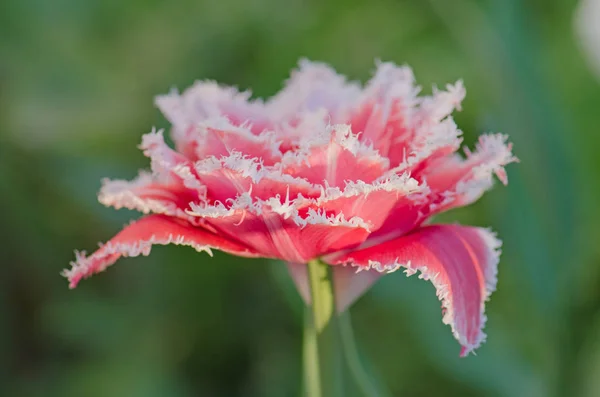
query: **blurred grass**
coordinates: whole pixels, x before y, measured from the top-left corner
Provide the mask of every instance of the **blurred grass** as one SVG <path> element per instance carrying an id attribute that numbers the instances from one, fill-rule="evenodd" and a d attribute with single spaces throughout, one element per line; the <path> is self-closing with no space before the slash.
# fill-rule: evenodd
<path id="1" fill-rule="evenodd" d="M 376 58 L 411 64 L 424 90 L 463 78 L 468 91 L 462 112 L 455 116 L 470 145 L 482 131 L 508 132 L 522 163 L 509 167 L 509 188 L 496 190 L 471 207 L 446 214 L 439 220 L 493 226 L 505 241 L 498 289 L 488 306 L 488 341 L 473 358 L 461 359 L 449 329 L 441 323 L 439 304 L 429 284 L 397 274 L 386 277 L 354 307 L 353 320 L 362 350 L 396 396 L 600 396 L 596 375 L 600 372 L 600 294 L 598 204 L 600 196 L 598 114 L 600 88 L 584 64 L 572 33 L 573 1 L 464 0 L 449 2 L 438 0 L 311 1 L 295 0 L 147 2 L 6 0 L 0 3 L 0 230 L 3 270 L 0 284 L 0 396 L 297 396 L 300 380 L 300 300 L 279 270 L 260 260 L 245 261 L 219 254 L 213 259 L 184 248 L 156 248 L 151 257 L 126 260 L 71 292 L 58 274 L 72 258 L 72 248 L 92 248 L 137 214 L 107 209 L 95 202 L 101 177 L 130 178 L 147 163 L 135 146 L 150 127 L 168 125 L 152 105 L 152 96 L 206 78 L 251 89 L 258 97 L 274 94 L 300 57 L 326 61 L 352 78 L 366 80 Z"/>

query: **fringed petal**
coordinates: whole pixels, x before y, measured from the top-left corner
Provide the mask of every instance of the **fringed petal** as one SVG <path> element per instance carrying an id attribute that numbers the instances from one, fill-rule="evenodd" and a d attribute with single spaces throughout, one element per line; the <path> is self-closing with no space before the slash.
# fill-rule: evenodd
<path id="1" fill-rule="evenodd" d="M 449 155 L 458 150 L 462 141 L 461 132 L 450 115 L 454 109 L 460 109 L 460 104 L 466 94 L 461 80 L 454 85 L 447 85 L 446 91 L 439 91 L 435 89 L 432 96 L 419 97 L 411 113 L 411 118 L 406 126 L 400 130 L 391 132 L 390 145 L 389 149 L 386 153 L 393 168 L 392 172 L 410 172 L 415 176 L 429 163 L 435 159 Z"/>
<path id="2" fill-rule="evenodd" d="M 172 172 L 180 165 L 187 165 L 191 164 L 188 158 L 180 153 L 172 149 L 165 143 L 163 135 L 163 130 L 157 130 L 153 128 L 152 132 L 143 135 L 141 144 L 138 146 L 143 152 L 146 157 L 150 158 L 151 162 L 151 168 L 154 175 L 161 178 L 165 182 L 173 179 L 177 180 L 181 179 Z"/>
<path id="3" fill-rule="evenodd" d="M 349 264 L 360 270 L 376 270 L 380 272 L 392 272 L 404 267 L 408 276 L 420 272 L 419 278 L 430 280 L 436 288 L 437 296 L 441 300 L 443 309 L 443 322 L 451 326 L 453 334 L 462 346 L 461 356 L 464 356 L 478 347 L 486 338 L 482 330 L 485 324 L 484 303 L 495 289 L 497 268 L 501 242 L 495 238 L 494 234 L 485 229 L 452 225 L 437 225 L 424 227 L 408 235 L 338 257 L 333 260 L 332 264 Z"/>
<path id="4" fill-rule="evenodd" d="M 381 176 L 389 167 L 389 161 L 370 146 L 365 144 L 359 140 L 357 135 L 353 134 L 348 125 L 336 125 L 325 128 L 316 135 L 308 136 L 300 142 L 299 148 L 293 152 L 287 152 L 284 156 L 282 162 L 283 172 L 295 176 L 302 177 L 315 184 L 322 184 L 326 183 L 330 186 L 337 187 L 344 186 L 346 181 L 361 181 L 370 183 Z"/>
<path id="5" fill-rule="evenodd" d="M 512 144 L 507 142 L 508 136 L 500 134 L 481 136 L 474 152 L 466 151 L 468 157 L 464 160 L 458 156 L 447 157 L 434 162 L 423 172 L 432 191 L 432 200 L 429 210 L 434 213 L 456 207 L 467 205 L 479 199 L 483 193 L 492 187 L 494 173 L 505 186 L 509 182 L 504 168 L 507 164 L 519 161 L 512 153 Z"/>
<path id="6" fill-rule="evenodd" d="M 428 193 L 429 189 L 426 184 L 421 184 L 407 174 L 399 176 L 394 174 L 388 178 L 368 184 L 362 181 L 354 182 L 348 181 L 343 189 L 336 187 L 330 187 L 324 188 L 319 198 L 312 201 L 315 207 L 332 214 L 342 213 L 346 216 L 351 217 L 357 216 L 369 223 L 371 232 L 377 231 L 387 220 L 392 215 L 392 210 L 401 216 L 405 216 L 403 209 L 410 207 L 421 200 L 422 196 Z"/>
<path id="7" fill-rule="evenodd" d="M 345 249 L 355 247 L 363 242 L 369 235 L 369 225 L 359 217 L 346 218 L 343 214 L 331 215 L 303 206 L 304 198 L 291 200 L 287 196 L 283 202 L 281 197 L 273 197 L 265 201 L 253 199 L 248 191 L 225 204 L 219 203 L 212 205 L 192 205 L 189 214 L 203 218 L 207 223 L 224 235 L 229 235 L 260 252 L 266 257 L 276 258 L 293 262 L 304 263 L 319 256 Z"/>
<path id="8" fill-rule="evenodd" d="M 283 89 L 266 103 L 267 109 L 272 119 L 283 121 L 294 124 L 298 121 L 297 116 L 304 113 L 311 113 L 322 109 L 327 111 L 329 120 L 334 123 L 344 120 L 349 106 L 359 96 L 361 89 L 359 84 L 347 81 L 345 77 L 336 73 L 332 68 L 325 64 L 317 62 L 311 62 L 304 59 L 299 62 L 299 68 L 293 71 Z"/>
<path id="9" fill-rule="evenodd" d="M 201 182 L 208 188 L 209 198 L 214 201 L 224 202 L 230 200 L 247 191 L 251 191 L 252 197 L 264 200 L 284 194 L 290 197 L 295 198 L 300 195 L 304 197 L 316 197 L 319 193 L 319 187 L 313 185 L 305 179 L 283 173 L 280 167 L 270 167 L 264 165 L 261 158 L 254 158 L 238 152 L 234 152 L 220 158 L 210 157 L 196 163 L 194 167 L 196 174 Z"/>
<path id="10" fill-rule="evenodd" d="M 377 65 L 376 72 L 363 91 L 350 119 L 353 130 L 361 135 L 361 140 L 370 143 L 384 155 L 387 155 L 394 140 L 398 140 L 410 133 L 409 128 L 411 124 L 413 115 L 413 108 L 416 103 L 419 87 L 415 85 L 415 79 L 412 70 L 406 66 L 399 67 L 392 63 L 384 62 Z"/>
<path id="11" fill-rule="evenodd" d="M 178 90 L 173 90 L 168 94 L 155 97 L 155 103 L 172 125 L 172 136 L 178 150 L 186 149 L 195 136 L 189 132 L 198 124 L 213 119 L 218 119 L 224 117 L 235 126 L 240 126 L 252 121 L 252 132 L 259 133 L 266 129 L 270 129 L 271 125 L 267 118 L 262 101 L 250 101 L 251 95 L 250 91 L 240 92 L 234 87 L 222 86 L 213 81 L 199 81 L 179 95 Z"/>
<path id="12" fill-rule="evenodd" d="M 201 159 L 212 156 L 217 157 L 226 156 L 234 152 L 242 152 L 247 155 L 253 157 L 260 158 L 263 164 L 271 166 L 280 161 L 282 154 L 279 148 L 280 143 L 276 135 L 273 131 L 264 131 L 258 134 L 254 134 L 250 131 L 251 126 L 250 122 L 241 126 L 237 126 L 231 123 L 227 119 L 222 118 L 218 119 L 210 119 L 196 125 L 194 133 L 198 136 L 195 141 L 197 158 Z"/>
<path id="13" fill-rule="evenodd" d="M 198 178 L 191 162 L 184 156 L 168 147 L 164 141 L 161 131 L 154 130 L 144 136 L 140 146 L 151 160 L 152 173 L 141 171 L 137 178 L 131 181 L 105 179 L 99 194 L 99 201 L 107 206 L 137 210 L 145 214 L 152 213 L 170 215 L 193 222 L 198 221 L 184 213 L 190 202 L 206 202 L 206 188 Z"/>
<path id="14" fill-rule="evenodd" d="M 90 256 L 86 256 L 85 252 L 76 252 L 76 260 L 71 263 L 72 268 L 64 271 L 63 275 L 68 278 L 71 288 L 75 288 L 80 280 L 105 270 L 109 266 L 113 264 L 121 257 L 133 257 L 141 255 L 149 255 L 152 246 L 172 244 L 190 246 L 199 251 L 205 251 L 211 255 L 211 248 L 217 249 L 240 256 L 253 257 L 260 256 L 257 252 L 229 238 L 225 238 L 198 227 L 193 227 L 189 223 L 165 216 L 159 215 L 150 215 L 130 224 Z"/>
<path id="15" fill-rule="evenodd" d="M 186 213 L 190 202 L 205 202 L 205 189 L 200 192 L 185 187 L 180 184 L 161 184 L 156 182 L 150 173 L 141 172 L 138 177 L 131 181 L 105 179 L 99 194 L 98 200 L 106 206 L 111 206 L 117 209 L 124 208 L 140 211 L 145 214 L 162 214 L 184 219 L 194 224 L 198 224 L 199 219 Z"/>

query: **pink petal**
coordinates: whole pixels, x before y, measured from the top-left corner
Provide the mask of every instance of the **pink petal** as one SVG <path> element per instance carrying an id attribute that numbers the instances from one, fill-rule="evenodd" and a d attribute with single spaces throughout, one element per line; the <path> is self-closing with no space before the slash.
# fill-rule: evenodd
<path id="1" fill-rule="evenodd" d="M 224 117 L 220 117 L 207 120 L 190 125 L 179 134 L 179 143 L 185 142 L 184 146 L 179 145 L 178 149 L 190 159 L 194 161 L 213 156 L 218 157 L 226 156 L 234 152 L 243 152 L 253 157 L 261 158 L 264 164 L 273 165 L 281 159 L 282 154 L 279 148 L 280 144 L 279 139 L 275 132 L 266 130 L 259 133 L 253 133 L 252 126 L 250 122 L 237 126 Z"/>
<path id="2" fill-rule="evenodd" d="M 153 130 L 152 132 L 144 135 L 140 147 L 146 156 L 150 158 L 153 176 L 160 184 L 174 184 L 197 192 L 203 201 L 206 195 L 206 186 L 202 184 L 195 170 L 194 163 L 188 158 L 182 154 L 172 149 L 165 143 L 162 130 L 157 131 Z"/>
<path id="3" fill-rule="evenodd" d="M 460 104 L 465 95 L 465 91 L 461 81 L 453 85 L 447 85 L 447 91 L 440 91 L 434 90 L 434 95 L 415 99 L 415 105 L 410 111 L 406 110 L 410 117 L 406 116 L 405 125 L 399 125 L 390 129 L 389 147 L 386 153 L 393 168 L 390 172 L 400 173 L 409 171 L 416 178 L 420 179 L 418 174 L 432 161 L 451 154 L 460 148 L 462 131 L 459 130 L 454 121 L 450 116 L 453 110 L 460 108 Z"/>
<path id="4" fill-rule="evenodd" d="M 368 270 L 374 269 L 383 272 L 392 272 L 403 266 L 408 276 L 420 271 L 420 278 L 431 280 L 442 303 L 443 311 L 443 322 L 451 326 L 453 334 L 462 346 L 461 356 L 465 356 L 480 345 L 486 337 L 482 330 L 486 319 L 484 312 L 484 303 L 495 288 L 500 243 L 491 232 L 485 229 L 452 225 L 436 225 L 421 228 L 411 234 L 368 248 L 349 253 L 334 259 L 334 264 L 347 264 Z"/>
<path id="5" fill-rule="evenodd" d="M 332 266 L 332 274 L 334 285 L 337 312 L 342 313 L 347 309 L 375 283 L 383 274 L 374 270 L 364 271 L 357 273 L 355 268 L 347 266 Z M 310 287 L 308 279 L 307 264 L 287 263 L 288 270 L 297 288 L 299 293 L 307 305 L 311 305 L 311 300 Z"/>
<path id="6" fill-rule="evenodd" d="M 360 84 L 354 83 L 348 83 L 345 77 L 336 73 L 332 68 L 325 64 L 306 60 L 300 60 L 298 69 L 293 71 L 283 90 L 273 97 L 267 103 L 267 109 L 272 118 L 293 123 L 298 115 L 307 112 L 312 112 L 322 109 L 326 109 L 331 123 L 337 123 L 343 121 L 345 115 L 353 101 L 357 98 L 361 90 Z"/>
<path id="7" fill-rule="evenodd" d="M 254 102 L 250 101 L 251 92 L 240 92 L 234 87 L 221 86 L 211 81 L 198 81 L 180 95 L 175 89 L 168 94 L 159 96 L 155 100 L 156 104 L 173 126 L 172 134 L 178 150 L 183 152 L 190 142 L 189 129 L 200 123 L 213 119 L 226 118 L 235 126 L 240 126 L 251 120 L 252 124 L 252 132 L 259 133 L 265 129 L 271 129 L 271 124 L 268 119 L 263 104 L 258 101 Z"/>
<path id="8" fill-rule="evenodd" d="M 234 126 L 247 126 L 251 132 L 258 135 L 267 130 L 276 130 L 286 125 L 294 125 L 302 123 L 301 114 L 310 114 L 317 110 L 324 110 L 326 118 L 332 122 L 342 122 L 350 106 L 360 93 L 360 86 L 355 83 L 347 83 L 345 78 L 326 65 L 302 60 L 298 70 L 293 71 L 283 90 L 265 103 L 258 101 L 250 101 L 250 92 L 240 92 L 232 87 L 224 87 L 210 81 L 199 82 L 179 95 L 176 91 L 157 97 L 155 102 L 169 121 L 173 124 L 173 137 L 178 150 L 187 155 L 192 154 L 197 146 L 195 128 L 198 124 L 224 117 Z"/>
<path id="9" fill-rule="evenodd" d="M 283 202 L 275 197 L 265 201 L 253 200 L 248 192 L 225 205 L 218 203 L 214 205 L 191 205 L 192 209 L 189 213 L 202 218 L 211 226 L 224 235 L 228 235 L 251 247 L 263 256 L 294 262 L 303 263 L 322 255 L 359 245 L 369 236 L 368 225 L 361 219 L 355 217 L 348 219 L 342 216 L 332 216 L 307 208 L 299 208 L 296 201 L 287 199 Z"/>
<path id="10" fill-rule="evenodd" d="M 410 68 L 405 66 L 399 67 L 391 63 L 378 63 L 376 72 L 363 91 L 361 100 L 351 116 L 351 124 L 354 131 L 361 134 L 361 139 L 374 145 L 383 155 L 387 155 L 392 145 L 408 133 L 412 117 L 412 109 L 416 101 L 416 96 L 419 90 L 415 83 L 413 72 Z"/>
<path id="11" fill-rule="evenodd" d="M 161 177 L 163 181 L 178 180 L 182 178 L 172 172 L 180 165 L 185 165 L 190 166 L 192 162 L 185 156 L 172 149 L 165 143 L 162 130 L 157 130 L 153 129 L 152 132 L 145 134 L 142 138 L 142 142 L 139 147 L 143 150 L 145 156 L 151 159 L 151 168 L 155 176 Z"/>
<path id="12" fill-rule="evenodd" d="M 318 135 L 306 137 L 301 143 L 298 151 L 286 153 L 282 161 L 283 172 L 295 176 L 304 178 L 313 184 L 325 184 L 335 187 L 343 186 L 346 180 L 370 183 L 381 176 L 390 167 L 387 159 L 381 156 L 371 147 L 366 145 L 359 140 L 357 135 L 353 134 L 348 125 L 336 125 L 327 128 Z"/>
<path id="13" fill-rule="evenodd" d="M 145 135 L 140 146 L 146 155 L 151 158 L 152 173 L 142 172 L 133 181 L 113 180 L 104 180 L 99 196 L 99 201 L 105 205 L 117 208 L 135 209 L 145 214 L 152 213 L 169 215 L 188 220 L 193 223 L 198 223 L 197 220 L 185 213 L 190 202 L 206 202 L 206 187 L 202 184 L 194 170 L 193 165 L 186 157 L 174 151 L 165 144 L 161 131 L 153 131 Z"/>
<path id="14" fill-rule="evenodd" d="M 199 159 L 205 158 L 211 156 L 219 157 L 228 155 L 234 152 L 242 152 L 249 156 L 262 159 L 263 164 L 268 165 L 272 165 L 278 162 L 283 154 L 279 151 L 276 133 L 266 131 L 259 134 L 254 134 L 245 126 L 237 127 L 222 119 L 215 122 L 208 123 L 208 122 L 198 125 L 195 132 L 198 135 L 196 152 Z"/>
<path id="15" fill-rule="evenodd" d="M 314 201 L 315 208 L 320 208 L 331 214 L 343 214 L 348 217 L 357 216 L 369 223 L 371 232 L 377 231 L 392 216 L 398 215 L 405 216 L 404 209 L 409 206 L 414 205 L 414 201 L 419 199 L 421 194 L 428 191 L 427 186 L 420 184 L 406 173 L 401 176 L 393 175 L 389 178 L 369 184 L 362 181 L 354 182 L 348 181 L 343 189 L 332 187 L 324 189 L 320 197 Z M 398 224 L 393 227 L 397 230 Z"/>
<path id="16" fill-rule="evenodd" d="M 71 262 L 72 268 L 64 271 L 64 275 L 69 279 L 70 287 L 74 289 L 80 280 L 102 271 L 114 263 L 121 257 L 132 257 L 149 254 L 152 246 L 157 244 L 162 245 L 173 244 L 190 246 L 199 251 L 205 251 L 211 253 L 210 248 L 217 249 L 240 256 L 253 257 L 258 256 L 256 252 L 233 240 L 212 233 L 202 228 L 194 227 L 184 221 L 161 215 L 150 215 L 130 224 L 90 256 L 86 256 L 85 253 L 76 253 L 77 257 L 75 262 Z"/>
<path id="17" fill-rule="evenodd" d="M 360 247 L 368 247 L 379 244 L 385 241 L 391 240 L 408 233 L 421 225 L 427 218 L 421 207 L 426 204 L 420 203 L 418 199 L 410 196 L 400 197 L 393 208 L 392 208 L 382 224 L 370 234 L 369 238 Z"/>
<path id="18" fill-rule="evenodd" d="M 462 131 L 459 130 L 452 118 L 448 117 L 442 121 L 423 125 L 414 128 L 415 133 L 410 140 L 402 143 L 397 143 L 392 146 L 388 155 L 392 164 L 397 165 L 389 171 L 391 172 L 409 172 L 416 178 L 421 179 L 427 175 L 422 171 L 435 161 L 453 154 L 460 148 Z"/>
<path id="19" fill-rule="evenodd" d="M 467 159 L 464 160 L 458 156 L 447 157 L 431 163 L 423 172 L 426 176 L 428 184 L 434 194 L 434 198 L 430 210 L 434 212 L 439 212 L 450 208 L 467 205 L 477 200 L 484 192 L 492 187 L 494 173 L 504 185 L 508 183 L 504 166 L 519 160 L 511 153 L 512 145 L 506 142 L 507 136 L 500 134 L 481 136 L 474 153 L 467 152 Z"/>
<path id="20" fill-rule="evenodd" d="M 151 213 L 168 215 L 187 220 L 191 223 L 198 224 L 200 220 L 184 212 L 189 208 L 189 202 L 201 202 L 205 200 L 205 192 L 198 192 L 176 183 L 165 184 L 157 183 L 151 174 L 142 172 L 134 181 L 112 180 L 104 180 L 98 199 L 103 204 L 117 209 L 124 208 L 140 211 L 145 214 Z"/>
<path id="21" fill-rule="evenodd" d="M 284 174 L 277 168 L 264 166 L 260 158 L 254 158 L 243 155 L 238 152 L 232 152 L 231 154 L 220 158 L 210 157 L 195 164 L 195 172 L 202 184 L 208 188 L 209 199 L 225 202 L 251 190 L 253 198 L 266 199 L 284 194 L 294 198 L 301 194 L 305 197 L 313 197 L 318 195 L 319 189 L 304 179 Z"/>
<path id="22" fill-rule="evenodd" d="M 356 132 L 362 132 L 361 139 L 366 142 L 371 142 L 380 153 L 388 157 L 392 166 L 398 168 L 396 172 L 410 171 L 431 156 L 437 157 L 449 154 L 458 149 L 460 132 L 449 117 L 453 110 L 458 109 L 465 95 L 465 91 L 461 81 L 447 87 L 447 91 L 439 91 L 435 88 L 432 96 L 416 97 L 421 88 L 416 86 L 413 73 L 409 67 L 399 67 L 391 63 L 380 63 L 375 75 L 364 90 L 362 100 L 351 118 L 352 129 Z"/>
<path id="23" fill-rule="evenodd" d="M 230 87 L 222 86 L 212 81 L 199 81 L 179 95 L 176 90 L 172 90 L 169 94 L 157 96 L 155 102 L 168 120 L 174 125 L 180 127 L 186 127 L 213 117 L 227 116 L 230 114 L 237 114 L 244 113 L 250 116 L 255 114 L 252 104 L 248 102 L 251 95 L 250 92 L 240 92 L 234 87 Z"/>

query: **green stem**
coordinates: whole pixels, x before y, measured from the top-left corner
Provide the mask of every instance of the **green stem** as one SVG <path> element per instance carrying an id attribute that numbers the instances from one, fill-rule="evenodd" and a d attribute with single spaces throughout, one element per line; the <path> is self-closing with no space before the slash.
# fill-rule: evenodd
<path id="1" fill-rule="evenodd" d="M 333 397 L 342 396 L 342 352 L 340 343 L 338 318 L 335 307 L 335 299 L 333 281 L 330 267 L 319 260 L 313 260 L 308 263 L 308 275 L 311 291 L 312 306 L 306 310 L 304 336 L 304 377 L 307 397 Z"/>

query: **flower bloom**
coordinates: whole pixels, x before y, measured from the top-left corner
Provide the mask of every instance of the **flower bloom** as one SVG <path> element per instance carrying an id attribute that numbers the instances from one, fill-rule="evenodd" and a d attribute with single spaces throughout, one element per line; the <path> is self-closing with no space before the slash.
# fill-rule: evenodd
<path id="1" fill-rule="evenodd" d="M 493 185 L 493 173 L 506 185 L 505 165 L 516 160 L 504 135 L 482 135 L 474 152 L 467 151 L 464 158 L 456 153 L 461 144 L 461 134 L 450 115 L 466 95 L 461 81 L 429 96 L 420 96 L 411 69 L 388 63 L 378 64 L 375 75 L 364 88 L 347 80 L 325 65 L 301 61 L 282 91 L 267 101 L 250 100 L 250 94 L 209 82 L 199 82 L 181 94 L 175 92 L 156 98 L 156 104 L 172 124 L 173 150 L 165 143 L 161 130 L 145 134 L 140 147 L 151 162 L 151 172 L 142 172 L 134 181 L 105 181 L 98 197 L 103 205 L 137 210 L 147 215 L 129 225 L 90 256 L 80 253 L 65 274 L 74 288 L 80 279 L 102 271 L 122 256 L 148 255 L 153 244 L 178 244 L 209 252 L 212 247 L 238 256 L 276 258 L 286 261 L 301 293 L 306 296 L 306 267 L 301 265 L 318 257 L 333 266 L 338 310 L 343 310 L 382 274 L 403 268 L 408 275 L 416 273 L 433 283 L 444 308 L 443 322 L 449 324 L 465 355 L 483 342 L 484 303 L 495 288 L 500 242 L 486 229 L 453 225 L 424 225 L 435 214 L 472 203 Z"/>

